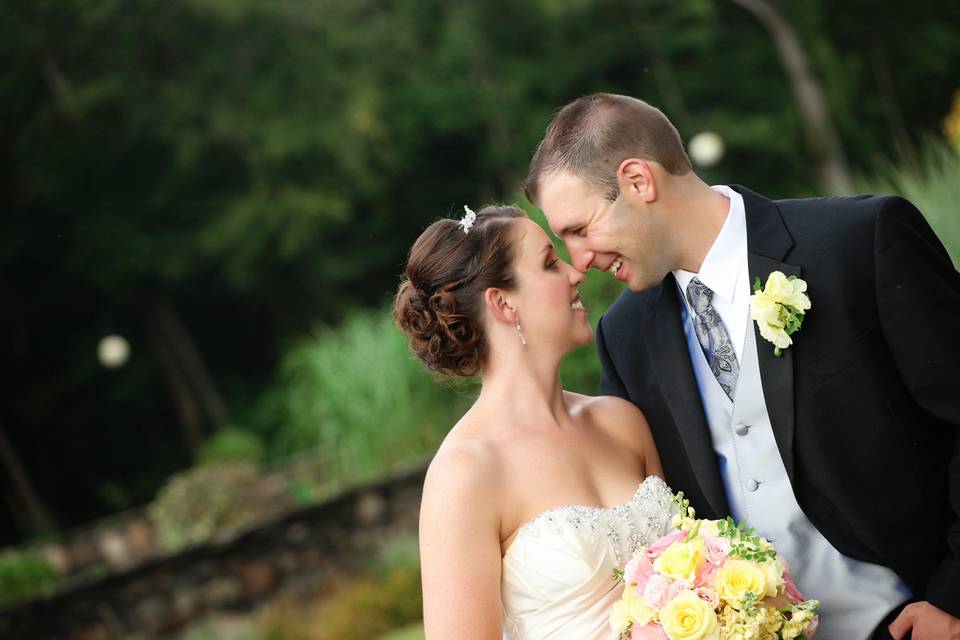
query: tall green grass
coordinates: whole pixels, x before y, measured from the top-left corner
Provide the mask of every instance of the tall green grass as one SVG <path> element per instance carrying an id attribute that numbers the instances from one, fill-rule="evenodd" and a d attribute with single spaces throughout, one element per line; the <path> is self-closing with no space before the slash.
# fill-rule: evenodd
<path id="1" fill-rule="evenodd" d="M 960 153 L 942 141 L 930 140 L 925 144 L 919 160 L 915 165 L 885 163 L 873 175 L 859 178 L 856 182 L 857 190 L 862 193 L 901 195 L 915 204 L 924 215 L 947 249 L 956 267 L 960 268 Z"/>
<path id="2" fill-rule="evenodd" d="M 466 409 L 475 395 L 475 385 L 440 382 L 423 368 L 409 350 L 403 337 L 394 326 L 388 310 L 354 315 L 337 328 L 323 329 L 314 337 L 296 344 L 283 360 L 277 385 L 264 401 L 261 422 L 273 426 L 265 436 L 272 460 L 284 459 L 297 452 L 310 451 L 318 456 L 327 476 L 333 480 L 347 480 L 386 470 L 399 463 L 434 451 L 450 427 Z"/>

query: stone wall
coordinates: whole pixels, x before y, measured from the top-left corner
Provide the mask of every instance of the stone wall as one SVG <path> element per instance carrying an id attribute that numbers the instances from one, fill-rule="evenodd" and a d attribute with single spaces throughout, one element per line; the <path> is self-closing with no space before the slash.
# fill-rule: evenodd
<path id="1" fill-rule="evenodd" d="M 96 579 L 66 585 L 53 594 L 0 611 L 0 638 L 104 640 L 126 637 L 133 634 L 160 635 L 180 629 L 194 619 L 212 611 L 249 608 L 284 591 L 315 590 L 334 583 L 338 578 L 355 573 L 389 538 L 416 532 L 425 464 L 421 464 L 387 478 L 353 488 L 320 503 L 282 515 L 229 538 L 198 545 L 171 556 L 147 560 L 144 564 Z"/>
<path id="2" fill-rule="evenodd" d="M 91 526 L 77 528 L 58 535 L 56 539 L 44 543 L 23 545 L 13 550 L 36 549 L 43 553 L 58 575 L 68 580 L 125 570 L 134 567 L 159 554 L 154 526 L 141 507 L 117 514 L 96 522 Z"/>
<path id="3" fill-rule="evenodd" d="M 154 524 L 143 506 L 114 514 L 77 528 L 58 533 L 54 539 L 40 543 L 29 543 L 8 549 L 13 551 L 36 550 L 42 553 L 63 581 L 70 583 L 134 568 L 149 560 L 166 555 L 166 551 L 158 541 Z M 294 480 L 314 481 L 322 477 L 322 471 L 312 459 L 305 458 L 294 462 L 284 469 L 263 474 L 259 479 L 256 494 L 261 498 L 257 503 L 276 505 L 274 509 L 266 509 L 260 515 L 269 517 L 288 510 L 289 487 Z"/>

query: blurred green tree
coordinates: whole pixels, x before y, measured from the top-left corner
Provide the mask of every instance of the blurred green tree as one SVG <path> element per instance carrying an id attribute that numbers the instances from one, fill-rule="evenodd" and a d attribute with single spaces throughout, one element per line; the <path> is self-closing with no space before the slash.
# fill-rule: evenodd
<path id="1" fill-rule="evenodd" d="M 362 0 L 184 0 L 174 3 L 157 0 L 5 0 L 0 33 L 0 186 L 7 202 L 0 229 L 0 355 L 4 360 L 0 409 L 6 433 L 53 517 L 66 525 L 148 500 L 166 476 L 194 460 L 203 442 L 225 427 L 280 431 L 256 408 L 285 352 L 316 324 L 334 325 L 360 307 L 379 308 L 393 290 L 408 246 L 427 223 L 466 204 L 515 199 L 530 156 L 554 110 L 580 93 L 610 91 L 640 96 L 664 108 L 687 140 L 698 131 L 715 130 L 726 140 L 726 158 L 702 175 L 713 182 L 740 182 L 778 197 L 820 192 L 782 66 L 769 34 L 753 17 L 729 0 L 533 0 L 529 3 Z M 851 165 L 862 170 L 881 155 L 909 149 L 921 132 L 938 130 L 960 74 L 960 16 L 955 5 L 911 5 L 909 21 L 897 9 L 868 3 L 817 0 L 779 6 L 801 39 L 824 90 Z M 106 370 L 95 359 L 97 341 L 107 333 L 122 333 L 132 345 L 132 357 L 122 369 Z M 0 515 L 0 543 L 14 538 L 27 501 L 3 473 L 10 510 Z"/>

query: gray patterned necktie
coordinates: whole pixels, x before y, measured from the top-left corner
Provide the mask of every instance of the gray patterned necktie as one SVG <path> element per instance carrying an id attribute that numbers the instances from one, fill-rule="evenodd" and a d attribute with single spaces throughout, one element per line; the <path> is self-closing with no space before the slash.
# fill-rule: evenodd
<path id="1" fill-rule="evenodd" d="M 711 303 L 714 292 L 695 277 L 688 285 L 686 289 L 687 298 L 695 313 L 693 320 L 696 335 L 712 371 L 721 386 L 732 401 L 739 372 L 739 366 L 729 334 L 718 313 Z"/>

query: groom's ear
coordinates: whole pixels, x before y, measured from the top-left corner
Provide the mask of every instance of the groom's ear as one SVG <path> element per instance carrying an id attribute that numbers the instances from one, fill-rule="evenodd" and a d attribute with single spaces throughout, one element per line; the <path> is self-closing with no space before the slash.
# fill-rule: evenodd
<path id="1" fill-rule="evenodd" d="M 513 324 L 516 322 L 516 309 L 507 298 L 505 292 L 500 289 L 491 287 L 485 290 L 484 295 L 484 301 L 485 305 L 495 318 L 506 323 Z"/>
<path id="2" fill-rule="evenodd" d="M 652 202 L 656 200 L 657 194 L 657 187 L 654 168 L 651 162 L 636 158 L 629 158 L 622 161 L 618 168 L 617 175 L 619 189 L 622 194 L 641 198 L 643 202 Z"/>

